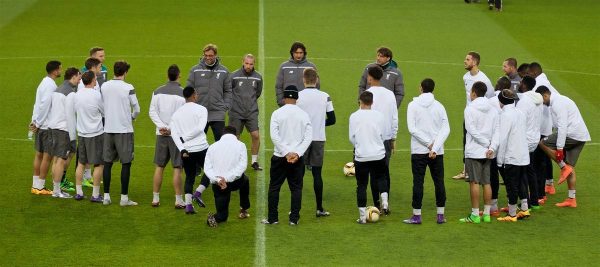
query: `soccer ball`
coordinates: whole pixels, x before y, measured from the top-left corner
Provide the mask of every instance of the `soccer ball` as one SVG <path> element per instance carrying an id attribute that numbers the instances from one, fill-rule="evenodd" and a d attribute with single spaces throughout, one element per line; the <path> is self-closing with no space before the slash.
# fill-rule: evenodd
<path id="1" fill-rule="evenodd" d="M 378 221 L 379 219 L 380 212 L 379 209 L 373 206 L 369 206 L 366 211 L 367 213 L 367 222 L 374 223 Z"/>
<path id="2" fill-rule="evenodd" d="M 349 162 L 344 165 L 343 170 L 345 176 L 354 176 L 355 174 L 355 167 L 353 162 Z"/>

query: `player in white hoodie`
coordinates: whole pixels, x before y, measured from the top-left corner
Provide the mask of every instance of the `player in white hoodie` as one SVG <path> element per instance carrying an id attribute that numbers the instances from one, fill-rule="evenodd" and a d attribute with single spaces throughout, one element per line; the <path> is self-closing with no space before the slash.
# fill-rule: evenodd
<path id="1" fill-rule="evenodd" d="M 496 218 L 498 221 L 509 222 L 515 222 L 519 219 L 525 218 L 530 216 L 528 205 L 528 197 L 526 188 L 527 184 L 527 178 L 525 173 L 530 161 L 529 156 L 527 137 L 526 133 L 527 127 L 526 116 L 514 106 L 516 95 L 511 89 L 504 89 L 498 96 L 502 109 L 499 120 L 499 146 L 497 152 L 497 164 L 501 169 L 504 174 L 504 180 L 508 197 L 509 208 L 509 212 L 508 216 Z M 517 212 L 517 203 L 519 197 L 521 200 L 521 211 Z"/>
<path id="2" fill-rule="evenodd" d="M 563 202 L 555 204 L 556 206 L 563 207 L 577 207 L 575 195 L 576 177 L 574 168 L 580 154 L 586 142 L 591 140 L 590 134 L 577 106 L 572 100 L 565 96 L 553 94 L 549 88 L 545 86 L 541 86 L 535 91 L 543 96 L 544 105 L 549 106 L 552 114 L 552 117 L 557 128 L 557 132 L 552 134 L 540 142 L 540 146 L 548 156 L 552 158 L 561 168 L 561 175 L 558 183 L 559 185 L 565 181 L 568 183 L 568 198 Z"/>
<path id="3" fill-rule="evenodd" d="M 420 89 L 421 94 L 409 103 L 407 110 L 407 121 L 408 129 L 411 135 L 411 159 L 413 178 L 413 198 L 412 202 L 413 212 L 413 216 L 403 222 L 409 224 L 421 224 L 421 212 L 423 193 L 423 186 L 425 173 L 427 166 L 429 166 L 435 189 L 437 213 L 437 224 L 445 223 L 444 212 L 446 197 L 444 182 L 443 149 L 444 143 L 450 132 L 449 124 L 446 111 L 442 104 L 435 99 L 433 93 L 435 85 L 434 80 L 427 78 L 421 82 Z"/>
<path id="4" fill-rule="evenodd" d="M 498 146 L 498 117 L 497 112 L 489 103 L 485 97 L 487 90 L 485 83 L 481 82 L 475 82 L 470 93 L 471 103 L 465 108 L 464 117 L 466 131 L 465 154 L 465 169 L 468 176 L 465 180 L 470 183 L 470 188 L 472 211 L 467 217 L 460 219 L 460 222 L 467 223 L 481 223 L 481 218 L 479 212 L 479 205 L 480 185 L 483 186 L 484 207 L 483 218 L 484 222 L 491 222 L 490 214 L 491 202 L 490 169 L 491 161 Z"/>

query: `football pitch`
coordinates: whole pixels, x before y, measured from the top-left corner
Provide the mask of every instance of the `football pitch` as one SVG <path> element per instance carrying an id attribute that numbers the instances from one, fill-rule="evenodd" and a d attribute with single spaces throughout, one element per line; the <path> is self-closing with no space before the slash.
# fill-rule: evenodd
<path id="1" fill-rule="evenodd" d="M 552 0 L 504 1 L 504 12 L 489 11 L 484 3 L 467 5 L 462 0 L 398 1 L 290 1 L 286 0 L 224 1 L 18 1 L 0 0 L 0 121 L 3 127 L 0 136 L 0 266 L 80 265 L 127 266 L 201 265 L 270 266 L 416 266 L 465 265 L 584 266 L 597 265 L 600 257 L 600 160 L 600 86 L 600 2 L 593 0 L 571 1 Z M 533 212 L 531 217 L 520 222 L 467 225 L 457 222 L 470 211 L 468 184 L 449 178 L 462 169 L 462 119 L 465 103 L 463 58 L 470 49 L 481 53 L 481 68 L 494 83 L 502 74 L 502 60 L 514 56 L 519 63 L 538 61 L 558 91 L 576 101 L 593 139 L 584 148 L 577 166 L 577 209 L 554 207 L 567 196 L 566 184 L 559 186 L 541 210 Z M 251 180 L 251 218 L 237 220 L 239 194 L 232 193 L 229 221 L 214 228 L 206 227 L 206 212 L 215 211 L 211 188 L 203 195 L 208 207 L 191 216 L 175 209 L 170 167 L 166 167 L 159 208 L 151 208 L 155 126 L 147 115 L 152 92 L 167 81 L 166 69 L 172 64 L 180 65 L 184 85 L 188 70 L 198 62 L 206 43 L 218 44 L 221 62 L 232 72 L 240 68 L 242 56 L 248 52 L 257 56 L 257 71 L 263 74 L 265 84 L 259 104 L 262 139 L 260 161 L 265 171 L 246 170 Z M 55 59 L 62 61 L 63 70 L 70 66 L 81 67 L 91 46 L 104 46 L 111 78 L 113 62 L 123 59 L 132 64 L 126 80 L 134 85 L 143 112 L 135 122 L 135 157 L 131 172 L 130 198 L 141 204 L 136 207 L 105 206 L 30 194 L 34 143 L 26 138 L 37 86 L 45 74 L 45 62 Z M 333 215 L 316 219 L 312 175 L 305 173 L 300 225 L 288 227 L 286 215 L 290 207 L 288 187 L 284 185 L 280 199 L 280 225 L 260 225 L 266 214 L 269 160 L 274 149 L 268 133 L 270 115 L 276 108 L 274 84 L 279 65 L 289 58 L 290 45 L 296 40 L 306 43 L 308 59 L 317 65 L 322 89 L 332 96 L 338 123 L 328 127 L 324 168 L 324 206 Z M 356 224 L 356 179 L 342 175 L 342 165 L 352 160 L 352 147 L 348 140 L 348 118 L 357 108 L 358 81 L 365 65 L 375 60 L 377 46 L 389 46 L 404 76 L 405 96 L 400 108 L 397 150 L 391 160 L 390 216 L 384 217 L 376 224 Z M 420 81 L 428 76 L 436 81 L 435 96 L 446 108 L 452 130 L 445 146 L 446 224 L 436 225 L 434 192 L 430 175 L 426 174 L 422 225 L 406 225 L 401 222 L 411 215 L 412 179 L 410 164 L 410 138 L 406 126 L 406 106 L 418 93 Z M 113 168 L 112 198 L 118 200 L 120 164 Z M 501 185 L 499 206 L 507 205 L 506 192 Z M 242 133 L 242 140 L 250 147 L 248 132 Z M 73 164 L 67 173 L 70 180 L 74 178 Z M 52 187 L 50 175 L 45 186 Z M 87 197 L 92 190 L 84 189 Z"/>

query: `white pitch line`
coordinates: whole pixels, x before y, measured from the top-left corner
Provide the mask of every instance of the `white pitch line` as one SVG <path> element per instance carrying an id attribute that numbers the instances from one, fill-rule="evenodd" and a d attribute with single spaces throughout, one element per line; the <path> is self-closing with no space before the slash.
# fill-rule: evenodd
<path id="1" fill-rule="evenodd" d="M 264 173 L 269 170 L 258 171 L 256 186 L 256 211 L 255 242 L 255 249 L 254 266 L 266 266 L 266 251 L 265 244 L 266 240 L 265 231 L 265 226 L 261 224 L 261 220 L 265 215 L 265 209 L 266 194 L 265 185 L 266 181 Z M 259 18 L 258 29 L 258 68 L 263 74 L 266 74 L 265 65 L 264 23 L 264 0 L 259 0 L 258 13 Z M 264 137 L 266 133 L 263 132 L 260 136 L 260 157 L 259 161 L 261 166 L 266 167 L 265 141 Z M 266 129 L 265 127 L 265 99 L 267 90 L 263 90 L 263 94 L 259 101 L 261 109 L 259 123 L 260 121 L 262 129 Z"/>

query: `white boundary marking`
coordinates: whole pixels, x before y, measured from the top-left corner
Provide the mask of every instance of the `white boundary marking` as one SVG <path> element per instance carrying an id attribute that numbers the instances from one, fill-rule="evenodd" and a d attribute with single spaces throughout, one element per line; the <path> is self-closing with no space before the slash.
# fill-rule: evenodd
<path id="1" fill-rule="evenodd" d="M 255 249 L 254 266 L 266 266 L 266 254 L 265 243 L 266 239 L 265 232 L 265 226 L 261 224 L 261 220 L 265 215 L 265 203 L 266 199 L 265 182 L 266 184 L 265 173 L 269 170 L 265 169 L 258 172 L 256 184 L 256 208 L 255 245 Z M 259 0 L 258 13 L 259 18 L 258 29 L 258 68 L 264 75 L 266 74 L 265 67 L 264 27 L 264 0 Z M 265 129 L 263 132 L 260 136 L 260 142 L 259 161 L 261 166 L 266 167 L 265 139 Z M 260 116 L 259 121 L 262 126 L 266 126 L 265 117 L 265 102 L 266 90 L 263 90 L 262 96 L 260 99 Z M 261 126 L 262 130 L 266 128 Z"/>
<path id="2" fill-rule="evenodd" d="M 112 58 L 199 58 L 199 55 L 111 55 Z M 27 56 L 5 57 L 0 57 L 0 60 L 31 60 L 57 58 L 80 58 L 83 60 L 87 57 L 83 56 L 61 55 L 63 56 Z M 400 63 L 435 65 L 440 65 L 463 66 L 463 63 L 447 62 L 424 61 L 408 60 L 395 60 Z M 312 57 L 311 56 L 311 60 L 337 61 L 356 62 L 373 62 L 373 59 L 345 58 Z M 583 72 L 567 70 L 544 69 L 545 71 L 583 75 L 594 76 L 600 76 L 600 73 Z M 263 48 L 263 60 L 259 61 L 259 65 L 266 59 L 279 59 L 284 60 L 289 58 L 287 57 L 270 57 L 264 56 L 264 46 Z M 240 58 L 244 55 L 222 55 L 221 58 Z M 489 67 L 500 68 L 500 65 L 483 65 L 481 66 Z M 261 69 L 264 75 L 264 68 Z M 264 37 L 259 36 L 264 41 Z"/>

